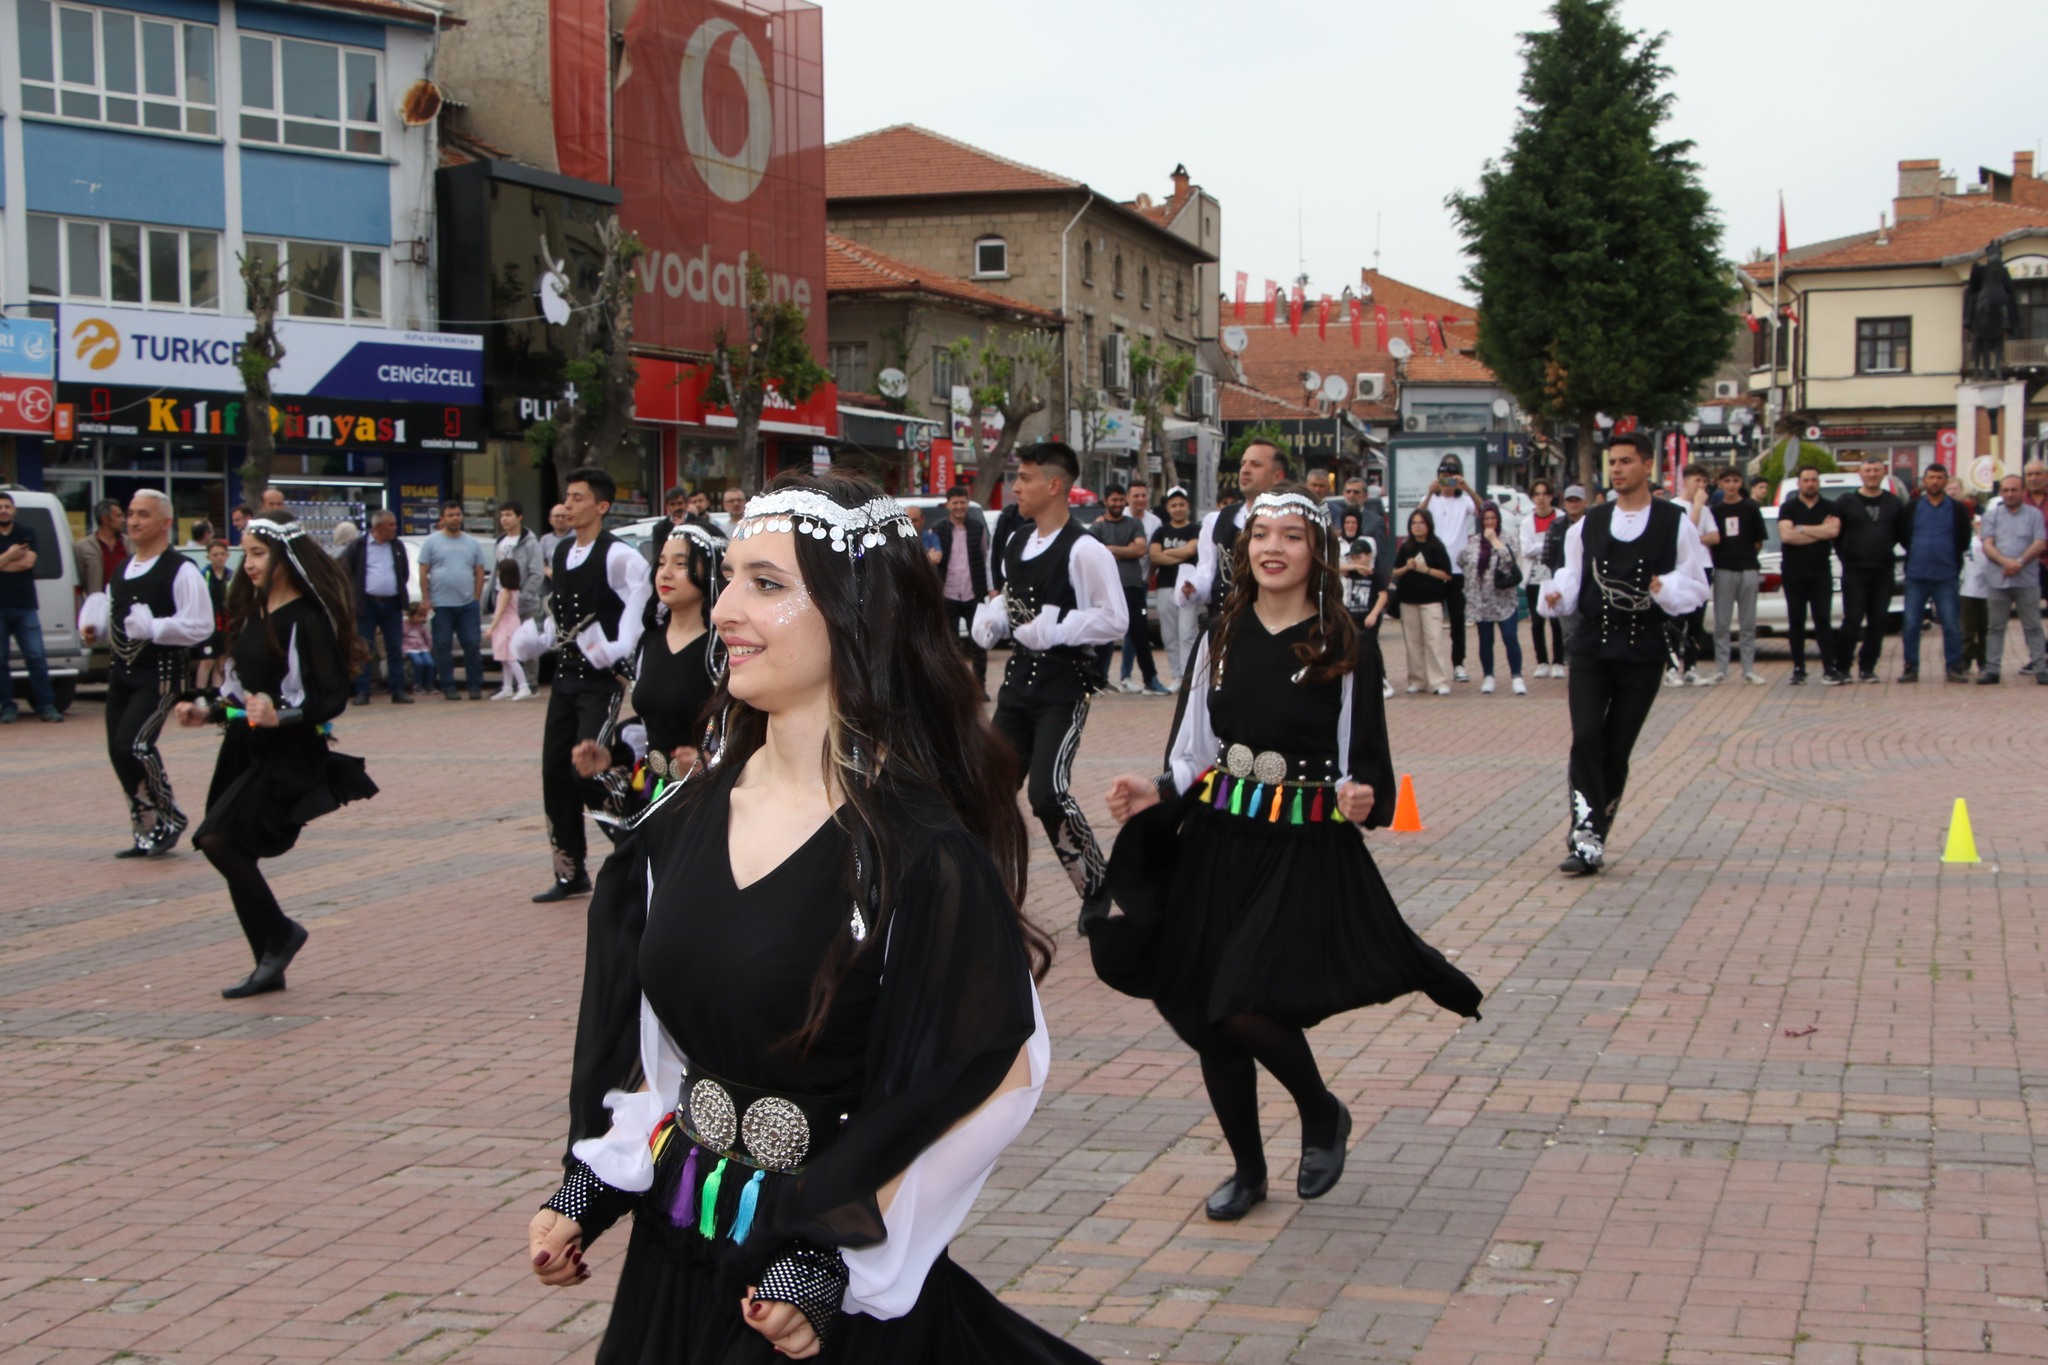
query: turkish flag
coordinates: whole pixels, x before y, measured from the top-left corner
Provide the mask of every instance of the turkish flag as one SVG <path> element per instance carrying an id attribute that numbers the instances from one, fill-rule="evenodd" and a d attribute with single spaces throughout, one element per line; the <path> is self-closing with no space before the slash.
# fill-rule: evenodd
<path id="1" fill-rule="evenodd" d="M 1376 348 L 1382 352 L 1386 351 L 1389 343 L 1389 317 L 1387 309 L 1384 305 L 1374 305 L 1374 317 Z"/>
<path id="2" fill-rule="evenodd" d="M 1298 284 L 1294 290 L 1290 301 L 1289 314 L 1289 324 L 1291 332 L 1298 336 L 1306 303 L 1305 290 Z"/>
<path id="3" fill-rule="evenodd" d="M 1276 282 L 1269 279 L 1265 281 L 1264 325 L 1271 326 L 1276 325 L 1279 287 Z"/>
<path id="4" fill-rule="evenodd" d="M 1248 278 L 1245 272 L 1236 272 L 1234 306 L 1234 317 L 1238 320 L 1243 320 L 1246 315 L 1246 296 L 1248 284 Z"/>
<path id="5" fill-rule="evenodd" d="M 1362 300 L 1355 297 L 1350 302 L 1350 317 L 1351 337 L 1355 349 L 1362 345 L 1362 322 L 1364 307 Z"/>
<path id="6" fill-rule="evenodd" d="M 1410 310 L 1402 309 L 1400 315 L 1409 344 L 1412 348 L 1417 344 L 1414 327 L 1414 318 Z"/>
<path id="7" fill-rule="evenodd" d="M 1317 313 L 1319 339 L 1327 340 L 1327 330 L 1331 309 L 1332 300 L 1329 295 L 1325 294 L 1319 298 Z"/>
<path id="8" fill-rule="evenodd" d="M 1425 315 L 1425 321 L 1430 347 L 1433 352 L 1441 354 L 1445 348 L 1439 317 L 1432 315 Z"/>

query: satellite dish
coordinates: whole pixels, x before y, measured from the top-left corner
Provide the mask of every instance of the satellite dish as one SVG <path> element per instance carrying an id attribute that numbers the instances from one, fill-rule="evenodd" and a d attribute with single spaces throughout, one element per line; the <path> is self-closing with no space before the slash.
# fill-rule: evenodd
<path id="1" fill-rule="evenodd" d="M 1348 395 L 1349 389 L 1347 381 L 1340 375 L 1332 374 L 1324 379 L 1321 388 L 1322 396 L 1334 403 L 1342 403 Z"/>
<path id="2" fill-rule="evenodd" d="M 1509 416 L 1512 410 L 1512 406 L 1506 398 L 1497 398 L 1492 405 L 1492 412 L 1496 418 L 1505 419 Z"/>
<path id="3" fill-rule="evenodd" d="M 1411 345 L 1403 338 L 1396 337 L 1389 340 L 1387 347 L 1388 353 L 1397 361 L 1404 361 L 1410 358 L 1413 352 Z"/>
<path id="4" fill-rule="evenodd" d="M 419 78 L 409 87 L 401 98 L 398 111 L 402 122 L 409 127 L 421 126 L 435 120 L 442 108 L 444 100 L 441 90 L 431 81 Z"/>
<path id="5" fill-rule="evenodd" d="M 1233 325 L 1225 328 L 1220 336 L 1224 349 L 1232 354 L 1241 354 L 1248 348 L 1248 335 L 1245 327 Z"/>
<path id="6" fill-rule="evenodd" d="M 1323 378 L 1319 372 L 1311 370 L 1302 374 L 1302 381 L 1306 390 L 1313 393 L 1321 389 Z"/>
<path id="7" fill-rule="evenodd" d="M 877 378 L 878 389 L 883 396 L 893 399 L 902 398 L 908 391 L 908 379 L 903 371 L 894 367 L 882 369 Z"/>

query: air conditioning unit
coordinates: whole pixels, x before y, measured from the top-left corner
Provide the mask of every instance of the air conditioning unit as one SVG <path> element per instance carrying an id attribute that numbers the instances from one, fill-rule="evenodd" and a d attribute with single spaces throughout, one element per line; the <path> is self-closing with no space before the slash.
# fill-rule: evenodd
<path id="1" fill-rule="evenodd" d="M 1126 392 L 1130 390 L 1132 382 L 1129 337 L 1122 333 L 1111 333 L 1102 341 L 1103 382 L 1106 388 Z"/>
<path id="2" fill-rule="evenodd" d="M 1215 376 L 1208 374 L 1195 374 L 1191 379 L 1187 395 L 1187 411 L 1190 417 L 1199 419 L 1217 417 L 1217 384 Z"/>
<path id="3" fill-rule="evenodd" d="M 1355 375 L 1353 394 L 1354 401 L 1371 402 L 1383 402 L 1386 395 L 1386 375 L 1376 372 L 1363 372 Z"/>
<path id="4" fill-rule="evenodd" d="M 1736 399 L 1740 397 L 1740 386 L 1737 381 L 1721 380 L 1715 382 L 1714 393 L 1716 400 L 1725 400 Z"/>
<path id="5" fill-rule="evenodd" d="M 1412 431 L 1421 431 L 1426 429 L 1426 420 L 1423 416 L 1416 414 L 1411 414 L 1404 419 L 1403 425 L 1405 430 Z"/>

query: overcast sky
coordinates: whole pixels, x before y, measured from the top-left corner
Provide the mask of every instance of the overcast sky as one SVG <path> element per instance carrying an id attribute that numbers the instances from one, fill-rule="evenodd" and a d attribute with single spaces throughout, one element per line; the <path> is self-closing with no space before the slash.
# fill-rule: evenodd
<path id="1" fill-rule="evenodd" d="M 1163 199 L 1176 161 L 1223 203 L 1223 289 L 1244 269 L 1256 300 L 1264 279 L 1290 280 L 1305 259 L 1312 292 L 1337 292 L 1372 261 L 1377 221 L 1383 270 L 1399 279 L 1462 298 L 1463 256 L 1443 200 L 1505 148 L 1517 111 L 1522 32 L 1545 24 L 1541 0 L 1489 0 L 1393 5 L 1374 0 L 1043 0 L 825 0 L 827 135 L 833 141 L 894 123 L 913 122 L 1127 199 L 1142 191 Z M 2043 0 L 1956 0 L 1934 7 L 1888 0 L 1687 0 L 1627 0 L 1621 16 L 1634 29 L 1670 34 L 1665 51 L 1677 100 L 1668 136 L 1691 139 L 1735 259 L 1773 243 L 1778 190 L 1783 189 L 1793 244 L 1875 228 L 1895 192 L 1897 160 L 1935 158 L 1969 184 L 1983 165 L 2009 172 L 2015 149 L 2037 149 L 2048 134 L 2048 102 L 2040 76 Z"/>

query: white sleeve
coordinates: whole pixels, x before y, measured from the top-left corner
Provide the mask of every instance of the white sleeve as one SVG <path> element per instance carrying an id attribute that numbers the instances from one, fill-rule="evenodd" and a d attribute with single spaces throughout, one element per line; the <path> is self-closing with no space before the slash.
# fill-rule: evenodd
<path id="1" fill-rule="evenodd" d="M 1009 636 L 1010 630 L 1005 596 L 999 594 L 978 604 L 973 615 L 969 633 L 978 647 L 985 649 L 991 648 Z"/>
<path id="2" fill-rule="evenodd" d="M 214 629 L 214 617 L 211 598 L 201 572 L 188 561 L 184 561 L 174 577 L 173 590 L 175 613 L 170 617 L 152 621 L 152 642 L 163 646 L 187 647 L 199 644 L 211 636 Z"/>
<path id="3" fill-rule="evenodd" d="M 1539 615 L 1554 619 L 1569 617 L 1575 611 L 1581 587 L 1583 553 L 1582 542 L 1583 519 L 1571 524 L 1565 539 L 1564 565 L 1556 571 L 1538 598 Z M 1551 606 L 1550 597 L 1555 593 L 1560 599 L 1555 607 Z M 1684 532 L 1681 530 L 1681 564 L 1684 552 Z"/>
<path id="4" fill-rule="evenodd" d="M 1688 519 L 1682 518 L 1679 530 L 1676 563 L 1671 573 L 1662 576 L 1659 589 L 1652 594 L 1655 601 L 1667 613 L 1673 616 L 1684 616 L 1704 605 L 1712 594 L 1707 572 L 1711 559 L 1699 532 Z"/>
<path id="5" fill-rule="evenodd" d="M 602 1136 L 582 1139 L 572 1146 L 572 1154 L 591 1168 L 600 1180 L 616 1189 L 641 1194 L 653 1185 L 653 1158 L 647 1139 L 677 1101 L 686 1061 L 657 1018 L 643 994 L 640 1006 L 640 1057 L 648 1088 L 637 1091 L 610 1090 L 604 1101 L 612 1116 L 612 1127 Z"/>
<path id="6" fill-rule="evenodd" d="M 1192 787 L 1196 779 L 1214 763 L 1219 743 L 1207 707 L 1209 656 L 1209 639 L 1205 634 L 1197 643 L 1195 651 L 1187 667 L 1188 686 L 1185 706 L 1168 747 L 1167 764 L 1178 790 L 1184 793 Z"/>
<path id="7" fill-rule="evenodd" d="M 1020 1135 L 1034 1112 L 1049 1072 L 1049 1035 L 1034 987 L 1033 992 L 1034 1031 L 1024 1048 L 1030 1078 L 1024 1086 L 996 1095 L 911 1160 L 884 1215 L 885 1239 L 871 1246 L 840 1251 L 850 1276 L 843 1306 L 879 1319 L 901 1318 L 916 1305 L 932 1265 L 957 1234 L 1003 1151 Z"/>
<path id="8" fill-rule="evenodd" d="M 1128 630 L 1128 613 L 1116 560 L 1101 541 L 1089 535 L 1073 542 L 1067 568 L 1078 606 L 1060 617 L 1056 627 L 1059 645 L 1069 647 L 1099 646 L 1121 642 Z"/>
<path id="9" fill-rule="evenodd" d="M 90 631 L 102 638 L 108 635 L 110 611 L 110 594 L 103 590 L 91 594 L 85 598 L 81 605 L 77 623 L 80 631 Z"/>
<path id="10" fill-rule="evenodd" d="M 645 558 L 624 543 L 613 543 L 607 558 L 607 579 L 611 589 L 623 599 L 624 605 L 620 621 L 618 638 L 611 643 L 612 661 L 630 658 L 637 647 L 643 630 L 645 608 L 652 592 L 651 571 Z"/>
<path id="11" fill-rule="evenodd" d="M 1195 590 L 1194 597 L 1197 602 L 1207 604 L 1210 600 L 1217 572 L 1217 556 L 1213 532 L 1220 511 L 1208 513 L 1201 521 L 1198 531 L 1198 553 L 1192 570 L 1184 569 L 1184 582 L 1192 583 Z"/>
<path id="12" fill-rule="evenodd" d="M 294 626 L 286 645 L 286 672 L 279 686 L 278 702 L 284 707 L 299 707 L 304 703 L 305 691 L 297 645 L 297 627 Z"/>

